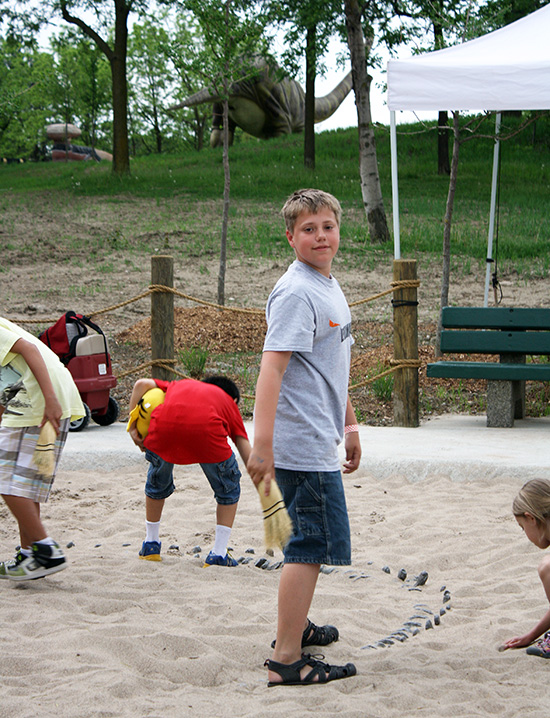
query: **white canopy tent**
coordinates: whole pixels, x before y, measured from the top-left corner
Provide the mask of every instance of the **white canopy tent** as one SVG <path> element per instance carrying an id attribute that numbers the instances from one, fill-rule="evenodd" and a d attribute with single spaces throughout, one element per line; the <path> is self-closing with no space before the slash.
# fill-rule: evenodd
<path id="1" fill-rule="evenodd" d="M 390 60 L 387 67 L 388 105 L 390 112 L 394 243 L 395 258 L 400 258 L 400 240 L 396 127 L 396 111 L 403 110 L 488 110 L 497 111 L 497 135 L 500 121 L 500 110 L 550 110 L 550 3 L 542 8 L 515 22 L 491 33 L 459 45 L 401 60 Z M 492 259 L 492 242 L 494 225 L 498 152 L 498 140 L 495 144 L 489 230 L 488 260 Z M 490 272 L 489 262 L 486 276 L 485 305 L 487 301 Z"/>

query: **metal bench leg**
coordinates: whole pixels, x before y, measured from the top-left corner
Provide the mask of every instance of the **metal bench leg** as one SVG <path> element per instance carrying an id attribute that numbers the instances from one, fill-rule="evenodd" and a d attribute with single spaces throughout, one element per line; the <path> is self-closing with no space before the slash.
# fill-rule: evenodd
<path id="1" fill-rule="evenodd" d="M 487 385 L 487 427 L 513 427 L 515 415 L 516 399 L 513 384 L 518 382 L 495 380 L 488 380 Z"/>

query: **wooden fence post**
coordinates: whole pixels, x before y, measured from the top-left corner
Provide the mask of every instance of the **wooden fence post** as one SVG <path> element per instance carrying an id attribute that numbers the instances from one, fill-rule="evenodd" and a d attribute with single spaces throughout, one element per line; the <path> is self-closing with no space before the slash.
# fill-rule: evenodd
<path id="1" fill-rule="evenodd" d="M 398 288 L 393 295 L 393 324 L 394 360 L 397 364 L 400 360 L 418 360 L 418 332 L 417 287 Z M 412 366 L 399 369 L 395 372 L 393 399 L 394 426 L 419 427 L 418 390 L 418 366 Z M 394 260 L 393 267 L 393 278 L 394 282 L 405 280 L 417 280 L 416 260 Z"/>
<path id="2" fill-rule="evenodd" d="M 160 359 L 174 360 L 174 293 L 157 291 L 151 294 L 151 360 Z M 173 258 L 169 256 L 157 255 L 151 257 L 151 284 L 164 286 L 173 287 Z M 152 378 L 170 380 L 174 379 L 174 374 L 167 368 L 159 366 L 152 366 Z"/>

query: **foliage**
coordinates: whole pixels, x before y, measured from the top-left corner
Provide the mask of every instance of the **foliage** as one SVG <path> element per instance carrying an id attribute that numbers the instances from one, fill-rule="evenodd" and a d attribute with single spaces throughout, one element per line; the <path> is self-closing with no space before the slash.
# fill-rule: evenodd
<path id="1" fill-rule="evenodd" d="M 56 63 L 56 90 L 52 111 L 55 121 L 73 123 L 82 130 L 81 143 L 97 148 L 109 149 L 112 143 L 110 123 L 112 100 L 110 69 L 106 58 L 95 44 L 72 29 L 67 30 L 63 29 L 58 35 L 51 38 L 51 45 Z"/>
<path id="2" fill-rule="evenodd" d="M 394 378 L 393 374 L 388 374 L 384 376 L 380 376 L 372 381 L 372 389 L 378 400 L 385 402 L 391 401 L 392 397 L 394 384 Z M 375 375 L 381 374 L 387 370 L 385 365 L 379 363 L 376 368 Z"/>
<path id="3" fill-rule="evenodd" d="M 184 367 L 185 371 L 191 378 L 196 379 L 202 378 L 209 355 L 208 349 L 203 347 L 189 347 L 191 348 L 180 349 L 178 352 L 179 363 Z"/>
<path id="4" fill-rule="evenodd" d="M 162 152 L 165 129 L 171 120 L 163 111 L 173 87 L 169 80 L 168 55 L 169 37 L 165 28 L 150 19 L 146 19 L 140 24 L 135 24 L 130 35 L 128 51 L 129 55 L 128 64 L 129 96 L 131 109 L 130 114 L 130 132 L 134 142 L 139 141 L 150 151 Z"/>
<path id="5" fill-rule="evenodd" d="M 50 115 L 54 95 L 55 77 L 53 58 L 46 53 L 40 52 L 34 48 L 23 46 L 13 39 L 0 39 L 0 51 L 2 55 L 0 66 L 0 153 L 4 156 L 22 158 L 33 157 L 38 160 L 44 137 L 44 128 Z"/>
<path id="6" fill-rule="evenodd" d="M 316 56 L 310 59 L 317 64 L 318 73 L 323 74 L 325 68 L 321 60 L 323 56 L 323 48 L 327 46 L 330 38 L 339 28 L 342 23 L 342 4 L 340 0 L 292 0 L 282 0 L 277 3 L 278 9 L 278 21 L 284 25 L 285 49 L 282 55 L 282 63 L 289 73 L 295 75 L 300 71 L 301 61 L 304 54 L 305 44 L 304 39 L 308 28 L 315 28 L 316 42 Z"/>

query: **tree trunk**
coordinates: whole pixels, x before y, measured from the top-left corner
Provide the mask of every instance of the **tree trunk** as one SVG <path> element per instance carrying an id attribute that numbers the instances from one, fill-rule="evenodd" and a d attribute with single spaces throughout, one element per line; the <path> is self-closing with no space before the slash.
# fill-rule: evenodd
<path id="1" fill-rule="evenodd" d="M 372 37 L 366 47 L 361 22 L 361 9 L 357 0 L 345 0 L 344 5 L 346 18 L 347 40 L 351 58 L 353 84 L 358 120 L 360 170 L 362 196 L 365 209 L 369 234 L 371 243 L 383 243 L 390 240 L 390 236 L 383 201 L 379 177 L 374 134 L 371 120 L 370 97 L 369 93 L 371 79 L 368 75 L 366 59 L 372 45 Z"/>
<path id="2" fill-rule="evenodd" d="M 314 128 L 315 106 L 315 89 L 316 67 L 316 25 L 307 29 L 306 46 L 306 80 L 305 103 L 304 134 L 304 166 L 308 169 L 315 169 L 315 132 Z"/>
<path id="3" fill-rule="evenodd" d="M 110 60 L 112 76 L 113 100 L 113 171 L 119 175 L 130 174 L 130 168 L 128 134 L 128 124 L 127 75 L 126 68 L 128 31 L 127 24 L 128 10 L 125 0 L 115 0 L 116 13 L 115 22 L 115 32 L 114 51 Z"/>
<path id="4" fill-rule="evenodd" d="M 223 103 L 223 157 L 224 179 L 224 188 L 220 255 L 218 282 L 218 304 L 224 306 L 225 304 L 225 281 L 227 248 L 228 220 L 229 216 L 230 192 L 230 176 L 229 153 L 229 119 L 228 114 L 229 104 L 227 98 Z"/>
<path id="5" fill-rule="evenodd" d="M 438 174 L 441 175 L 445 174 L 450 175 L 449 148 L 449 140 L 448 119 L 448 115 L 447 111 L 440 111 L 438 114 Z"/>
<path id="6" fill-rule="evenodd" d="M 441 310 L 449 304 L 449 299 L 451 243 L 451 227 L 453 210 L 457 179 L 460 143 L 459 124 L 459 112 L 453 112 L 453 150 L 449 185 L 444 222 L 443 251 L 443 258 L 442 279 L 440 299 L 440 311 L 437 330 L 435 353 L 435 357 L 441 357 L 440 340 L 442 327 Z"/>

